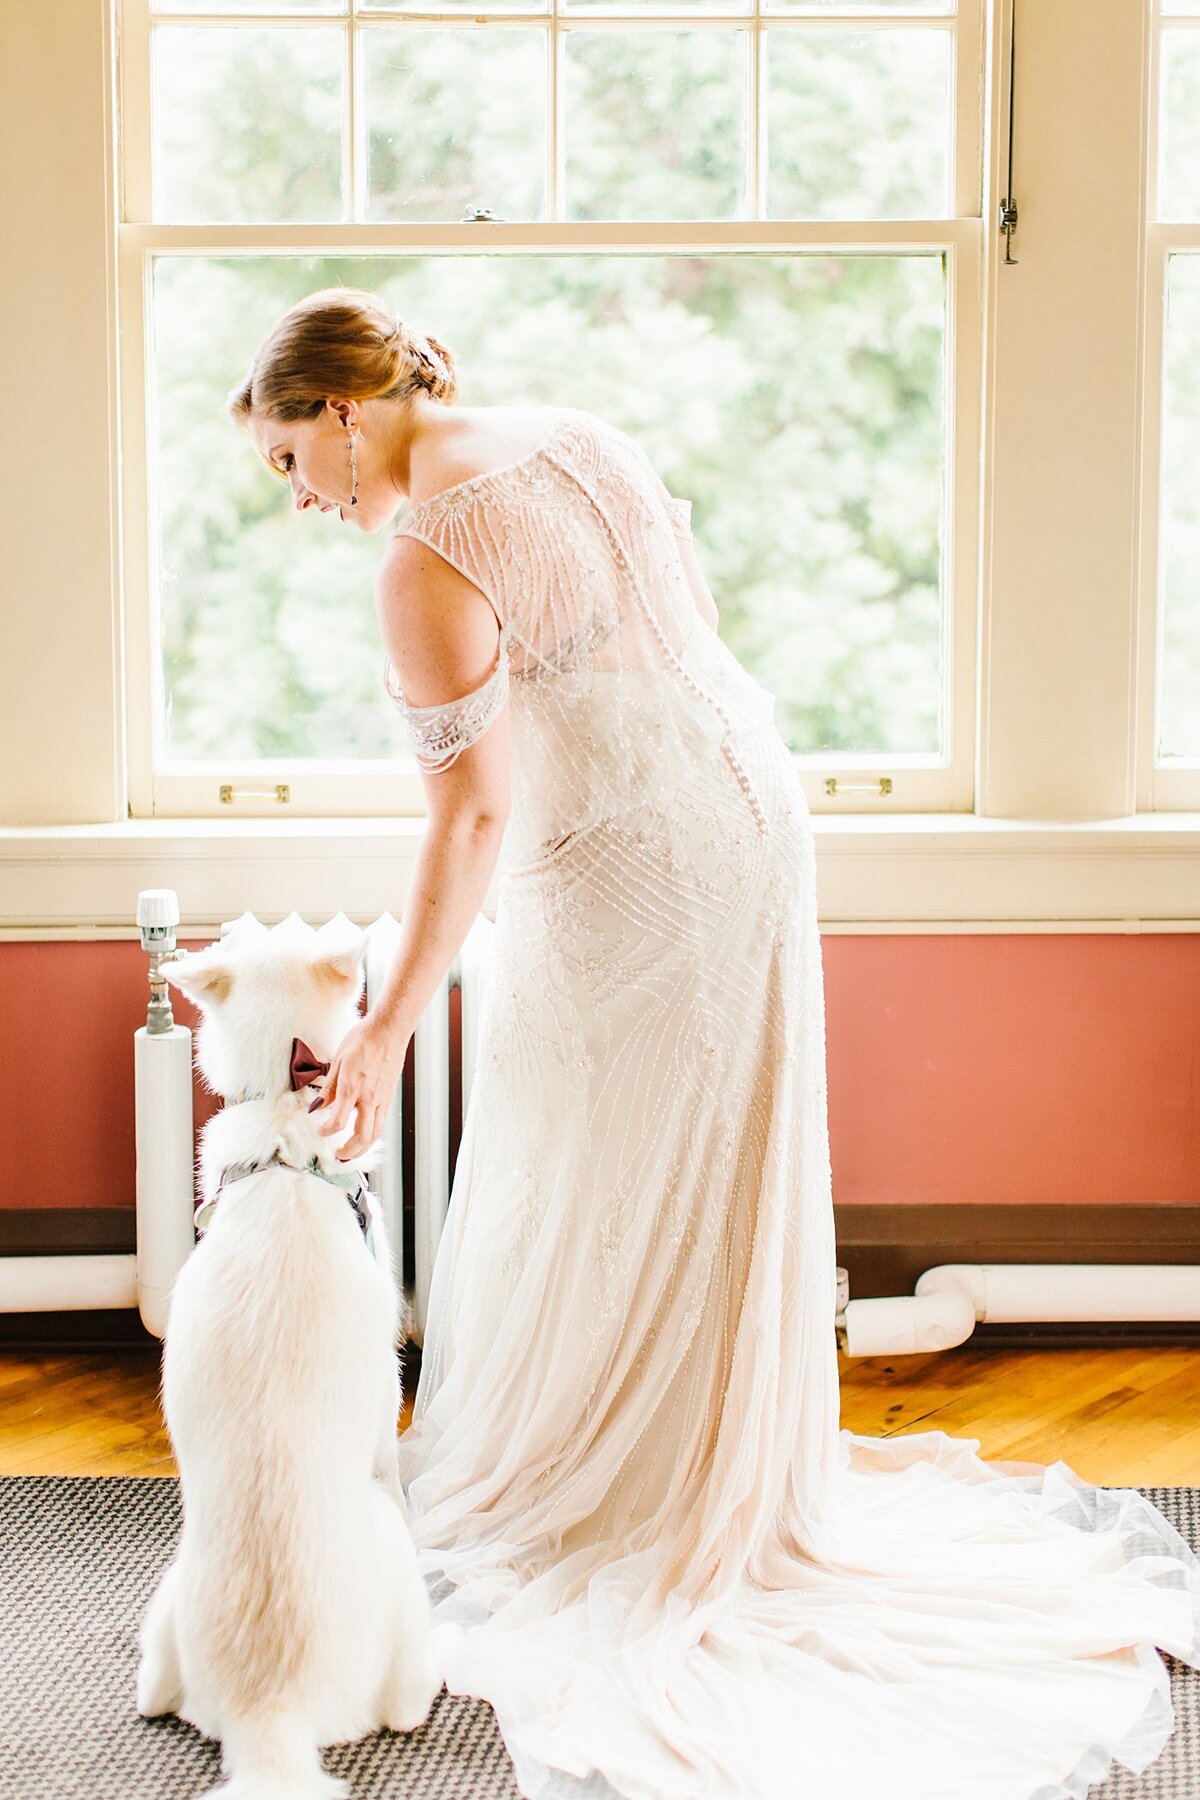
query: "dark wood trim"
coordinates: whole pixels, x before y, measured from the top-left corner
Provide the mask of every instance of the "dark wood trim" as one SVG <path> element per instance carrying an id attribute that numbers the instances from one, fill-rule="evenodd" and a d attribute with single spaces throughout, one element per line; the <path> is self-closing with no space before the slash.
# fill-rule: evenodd
<path id="1" fill-rule="evenodd" d="M 0 1349 L 31 1353 L 92 1350 L 123 1353 L 138 1352 L 157 1359 L 161 1349 L 160 1340 L 146 1330 L 136 1309 L 114 1309 L 0 1314 Z"/>
<path id="2" fill-rule="evenodd" d="M 48 1208 L 0 1208 L 0 1255 L 109 1254 L 132 1254 L 136 1248 L 136 1216 L 133 1208 Z"/>
<path id="3" fill-rule="evenodd" d="M 1097 1205 L 1019 1204 L 984 1206 L 868 1203 L 834 1206 L 838 1263 L 848 1271 L 850 1299 L 911 1294 L 922 1271 L 945 1262 L 1154 1264 L 1200 1265 L 1200 1205 L 1118 1204 Z M 131 1253 L 136 1245 L 133 1209 L 43 1209 L 0 1209 L 0 1255 Z M 131 1308 L 105 1311 L 0 1315 L 0 1347 L 147 1348 L 159 1345 Z M 978 1325 L 971 1342 L 1041 1347 L 1200 1343 L 1200 1324 L 1087 1323 Z"/>

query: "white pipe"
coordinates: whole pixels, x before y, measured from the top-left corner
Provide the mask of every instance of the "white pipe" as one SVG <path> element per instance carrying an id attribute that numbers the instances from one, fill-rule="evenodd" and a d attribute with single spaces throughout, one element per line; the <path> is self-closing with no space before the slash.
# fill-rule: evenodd
<path id="1" fill-rule="evenodd" d="M 850 1355 L 908 1354 L 947 1349 L 967 1341 L 977 1323 L 1068 1321 L 1200 1321 L 1200 1268 L 1188 1265 L 960 1265 L 940 1265 L 921 1274 L 913 1296 L 852 1300 L 845 1306 L 845 1351 Z"/>
<path id="2" fill-rule="evenodd" d="M 855 1356 L 911 1354 L 953 1348 L 969 1339 L 976 1323 L 1067 1321 L 1193 1322 L 1200 1320 L 1200 1268 L 1188 1265 L 941 1265 L 921 1274 L 914 1296 L 852 1300 L 845 1305 L 846 1353 Z M 0 1257 L 0 1313 L 124 1308 L 139 1305 L 137 1259 L 132 1254 Z"/>
<path id="3" fill-rule="evenodd" d="M 137 1297 L 134 1302 L 148 1331 L 161 1338 L 165 1331 L 171 1286 L 194 1246 L 194 1136 L 191 1029 L 176 1023 L 168 1033 L 150 1033 L 144 1026 L 135 1031 Z"/>
<path id="4" fill-rule="evenodd" d="M 131 1308 L 138 1304 L 136 1257 L 132 1254 L 13 1256 L 0 1258 L 0 1313 Z"/>

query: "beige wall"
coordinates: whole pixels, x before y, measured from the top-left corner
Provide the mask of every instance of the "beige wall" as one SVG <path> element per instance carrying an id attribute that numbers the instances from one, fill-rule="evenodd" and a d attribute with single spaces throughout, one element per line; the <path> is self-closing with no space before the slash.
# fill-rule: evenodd
<path id="1" fill-rule="evenodd" d="M 0 7 L 0 207 L 4 276 L 0 286 L 0 380 L 8 402 L 6 429 L 0 434 L 3 654 L 0 658 L 0 824 L 111 820 L 125 815 L 121 746 L 123 711 L 119 646 L 113 327 L 114 210 L 106 181 L 106 143 L 112 120 L 106 92 L 109 51 L 105 0 L 6 0 Z"/>

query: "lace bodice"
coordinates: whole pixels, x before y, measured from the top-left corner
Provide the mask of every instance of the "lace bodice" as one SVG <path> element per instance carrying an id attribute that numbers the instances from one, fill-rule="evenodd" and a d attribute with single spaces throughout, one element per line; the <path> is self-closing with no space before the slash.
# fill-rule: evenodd
<path id="1" fill-rule="evenodd" d="M 384 662 L 384 687 L 403 714 L 418 763 L 429 772 L 442 771 L 483 734 L 507 704 L 511 707 L 512 815 L 502 860 L 534 856 L 541 845 L 668 793 L 681 766 L 720 752 L 736 774 L 750 808 L 761 809 L 736 753 L 736 737 L 772 721 L 774 698 L 750 678 L 698 613 L 679 546 L 691 533 L 691 502 L 671 495 L 635 439 L 583 408 L 556 408 L 551 428 L 531 453 L 506 467 L 455 483 L 411 508 L 396 534 L 419 537 L 481 590 L 501 621 L 496 665 L 484 682 L 465 696 L 421 708 L 408 705 L 389 659 Z"/>

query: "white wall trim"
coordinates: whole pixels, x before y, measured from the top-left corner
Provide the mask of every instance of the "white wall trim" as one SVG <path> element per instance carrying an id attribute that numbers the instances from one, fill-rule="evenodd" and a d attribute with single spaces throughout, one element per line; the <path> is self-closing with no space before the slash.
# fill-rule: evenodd
<path id="1" fill-rule="evenodd" d="M 1081 932 L 1200 931 L 1200 813 L 1043 821 L 915 813 L 877 820 L 850 815 L 814 815 L 820 926 L 827 932 Z M 271 920 L 294 910 L 316 920 L 340 910 L 364 919 L 402 911 L 426 823 L 425 819 L 131 820 L 115 824 L 0 829 L 0 941 L 132 938 L 137 893 L 144 887 L 170 886 L 179 893 L 184 935 L 211 936 L 221 921 L 248 909 Z M 494 877 L 482 909 L 494 916 L 499 880 Z"/>

